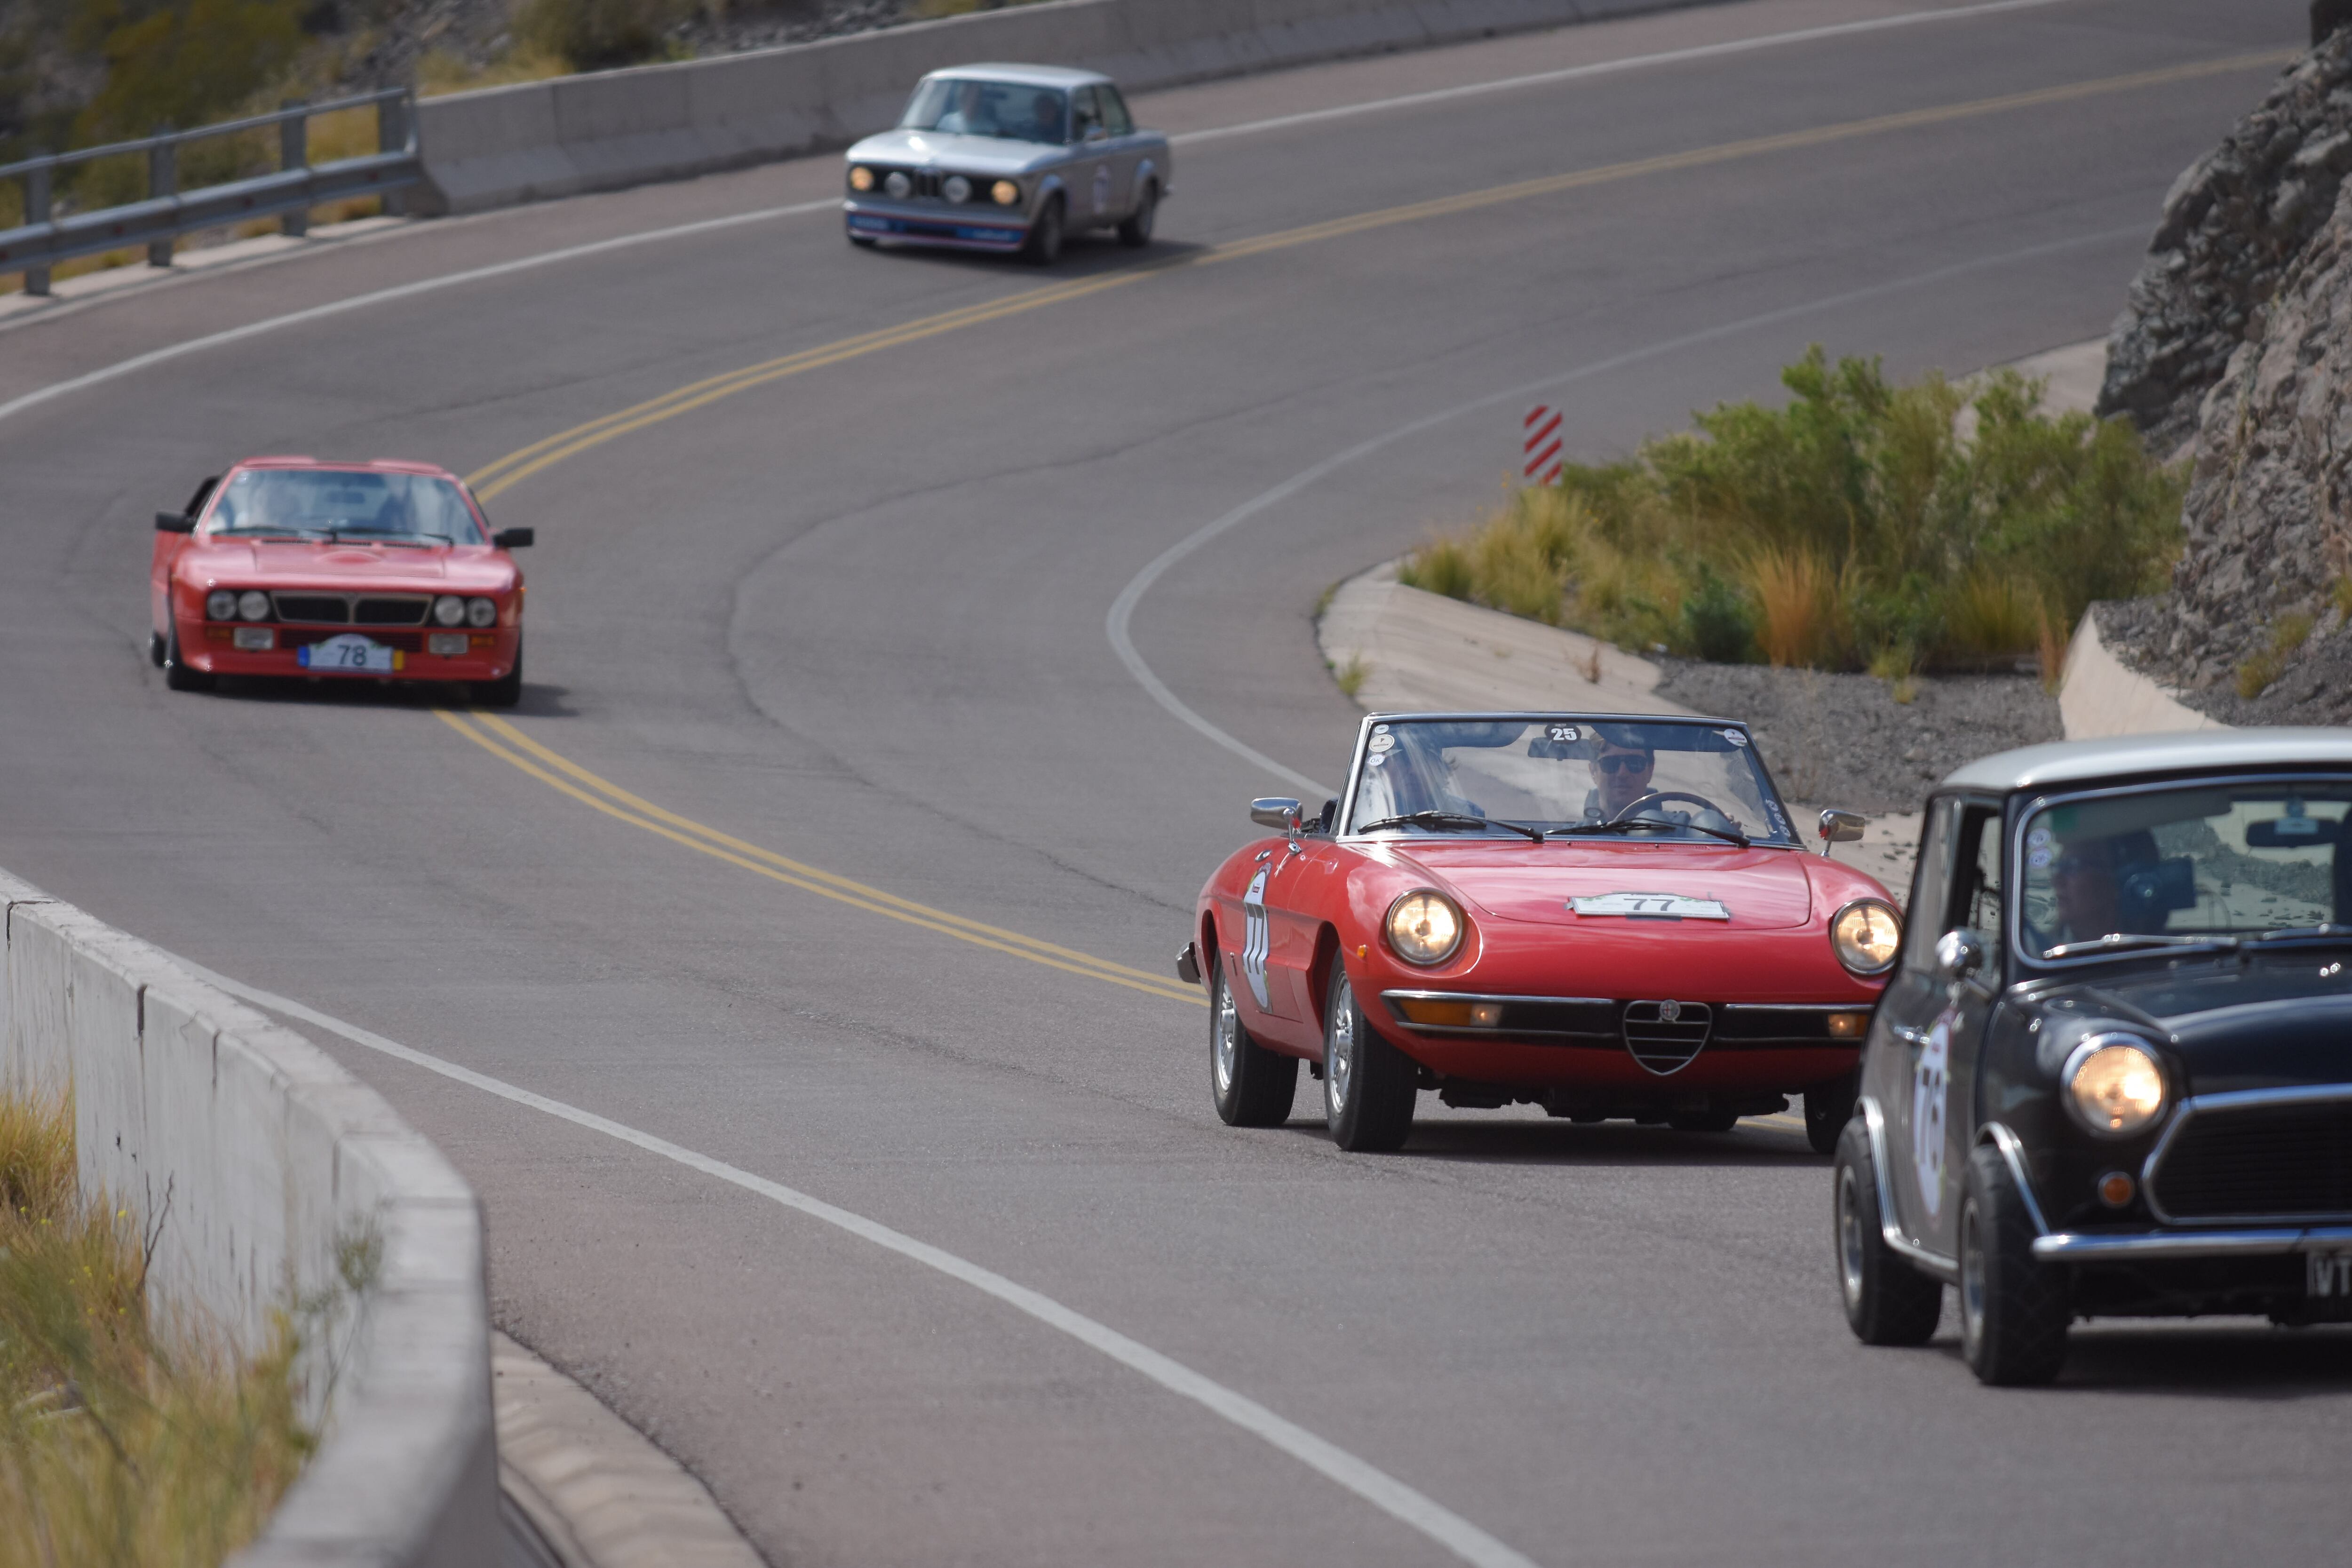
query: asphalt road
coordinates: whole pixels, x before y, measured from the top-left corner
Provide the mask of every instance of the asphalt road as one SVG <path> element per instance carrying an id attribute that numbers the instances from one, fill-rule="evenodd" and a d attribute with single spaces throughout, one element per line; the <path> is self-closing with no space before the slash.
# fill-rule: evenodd
<path id="1" fill-rule="evenodd" d="M 1555 377 L 1578 453 L 1607 456 L 1718 399 L 1764 394 L 1805 343 L 1965 371 L 2104 331 L 2172 178 L 2258 96 L 2274 64 L 2214 65 L 2301 39 L 2301 0 L 2071 0 L 1910 27 L 1846 33 L 1188 142 L 1152 253 L 1083 245 L 1049 279 L 1009 263 L 853 252 L 824 212 L 769 216 L 457 282 L 188 353 L 0 417 L 0 864 L 194 960 L 437 1058 L 636 1131 L 635 1142 L 319 1033 L 452 1155 L 487 1200 L 498 1320 L 678 1454 L 779 1564 L 1436 1563 L 1495 1542 L 1536 1563 L 2330 1562 L 2351 1538 L 2352 1343 L 2248 1325 L 2092 1329 L 2053 1391 L 1979 1390 L 1946 1334 L 1922 1352 L 1864 1351 L 1840 1321 L 1828 1258 L 1826 1170 L 1785 1127 L 1710 1137 L 1426 1109 L 1402 1156 L 1339 1156 L 1307 1091 L 1288 1130 L 1229 1131 L 1208 1107 L 1204 1010 L 1164 978 L 1196 889 L 1277 779 L 1165 710 L 1113 650 L 1105 616 L 1160 552 L 1357 445 L 1391 437 L 1169 565 L 1133 609 L 1137 653 L 1204 721 L 1310 779 L 1339 772 L 1355 713 L 1321 669 L 1309 619 L 1322 588 L 1489 502 L 1514 459 L 1517 387 Z M 148 517 L 238 454 L 420 455 L 473 473 L 544 437 L 714 376 L 798 353 L 815 363 L 579 448 L 497 491 L 494 519 L 534 525 L 528 691 L 510 736 L 365 691 L 169 694 L 142 655 Z M 0 337 L 0 403 L 153 349 L 371 291 L 652 230 L 829 197 L 839 166 L 826 159 L 438 225 L 336 254 L 159 289 Z M 1888 0 L 1757 1 L 1146 96 L 1142 118 L 1181 132 L 1907 11 Z M 1435 1505 L 1414 1523 L 1248 1427 L 887 1237 L 939 1247 L 1251 1400 Z M 894 342 L 811 353 L 918 321 Z"/>

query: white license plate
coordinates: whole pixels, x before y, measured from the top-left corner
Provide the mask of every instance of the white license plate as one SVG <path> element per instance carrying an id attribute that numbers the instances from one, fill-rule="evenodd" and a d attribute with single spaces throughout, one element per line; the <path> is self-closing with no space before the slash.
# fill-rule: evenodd
<path id="1" fill-rule="evenodd" d="M 350 672 L 389 673 L 398 671 L 404 663 L 399 650 L 355 634 L 342 634 L 298 649 L 298 663 L 306 669 Z"/>
<path id="2" fill-rule="evenodd" d="M 1624 891 L 1594 896 L 1572 898 L 1568 906 L 1578 916 L 1727 921 L 1730 917 L 1727 907 L 1717 900 L 1657 893 Z"/>
<path id="3" fill-rule="evenodd" d="M 2322 1249 L 2306 1253 L 2306 1295 L 2314 1300 L 2352 1300 L 2352 1249 Z"/>

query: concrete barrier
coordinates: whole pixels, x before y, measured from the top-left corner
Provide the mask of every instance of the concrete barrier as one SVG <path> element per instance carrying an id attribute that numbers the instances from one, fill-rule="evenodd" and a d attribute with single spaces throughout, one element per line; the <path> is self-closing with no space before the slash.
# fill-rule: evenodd
<path id="1" fill-rule="evenodd" d="M 72 1092 L 82 1188 L 121 1200 L 157 1238 L 148 1282 L 157 1310 L 192 1310 L 251 1351 L 266 1343 L 276 1314 L 305 1302 L 308 1415 L 323 1439 L 258 1540 L 235 1561 L 244 1568 L 345 1563 L 380 1568 L 493 1568 L 499 1544 L 482 1226 L 477 1199 L 443 1157 L 373 1094 L 308 1042 L 189 974 L 159 951 L 0 872 L 0 1085 L 20 1092 Z"/>
<path id="2" fill-rule="evenodd" d="M 428 185 L 415 202 L 421 211 L 460 212 L 714 172 L 844 145 L 895 122 L 915 81 L 929 70 L 982 59 L 1006 59 L 1098 68 L 1133 89 L 1705 3 L 1700 0 L 1055 0 L 713 59 L 634 68 L 428 99 L 417 106 Z"/>
<path id="3" fill-rule="evenodd" d="M 2130 734 L 2220 729 L 2231 727 L 2187 706 L 2152 679 L 2126 667 L 2104 646 L 2096 624 L 2095 605 L 2083 616 L 2065 657 L 2059 698 L 2063 734 L 2069 740 Z"/>

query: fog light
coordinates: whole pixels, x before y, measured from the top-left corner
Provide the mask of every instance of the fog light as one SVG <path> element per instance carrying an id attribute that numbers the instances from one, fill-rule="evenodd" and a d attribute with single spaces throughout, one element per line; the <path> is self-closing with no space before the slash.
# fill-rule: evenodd
<path id="1" fill-rule="evenodd" d="M 1017 205 L 1021 197 L 1020 187 L 1013 181 L 1001 180 L 994 183 L 991 189 L 992 199 L 999 205 L 1010 207 Z"/>
<path id="2" fill-rule="evenodd" d="M 2129 1205 L 2135 1195 L 2136 1184 L 2132 1177 L 2124 1172 L 2116 1171 L 2105 1173 L 2097 1182 L 2097 1193 L 2102 1203 L 2111 1208 L 2120 1209 Z"/>
<path id="3" fill-rule="evenodd" d="M 862 166 L 855 166 L 849 171 L 848 183 L 853 190 L 862 193 L 870 191 L 875 184 L 875 177 L 871 169 Z"/>
<path id="4" fill-rule="evenodd" d="M 1869 1016 L 1866 1012 L 1831 1013 L 1827 1017 L 1827 1031 L 1831 1037 L 1837 1039 L 1859 1039 L 1866 1031 Z"/>
<path id="5" fill-rule="evenodd" d="M 234 647 L 242 651 L 268 651 L 275 647 L 275 630 L 269 627 L 239 626 L 234 628 Z"/>
<path id="6" fill-rule="evenodd" d="M 468 650 L 471 639 L 467 633 L 452 633 L 434 632 L 427 635 L 427 649 L 434 656 L 447 658 L 463 657 Z"/>

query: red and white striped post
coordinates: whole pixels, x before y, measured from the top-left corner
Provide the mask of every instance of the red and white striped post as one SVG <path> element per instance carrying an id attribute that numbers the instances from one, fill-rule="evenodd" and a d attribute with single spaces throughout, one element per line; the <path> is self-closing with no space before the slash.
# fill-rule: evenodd
<path id="1" fill-rule="evenodd" d="M 1549 405 L 1538 405 L 1528 410 L 1523 422 L 1524 454 L 1523 482 L 1530 486 L 1548 486 L 1559 482 L 1563 469 L 1562 415 Z"/>

